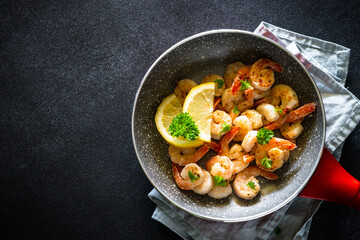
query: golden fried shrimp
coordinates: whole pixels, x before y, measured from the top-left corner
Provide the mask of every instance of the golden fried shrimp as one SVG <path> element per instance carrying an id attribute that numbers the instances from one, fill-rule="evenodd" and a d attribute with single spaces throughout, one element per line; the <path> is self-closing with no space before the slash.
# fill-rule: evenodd
<path id="1" fill-rule="evenodd" d="M 231 88 L 227 88 L 229 89 L 225 89 L 221 98 L 222 107 L 228 112 L 231 112 L 233 109 L 236 103 L 243 102 L 245 99 L 244 95 L 240 92 L 238 93 L 240 94 L 235 94 L 235 95 L 231 93 Z"/>
<path id="2" fill-rule="evenodd" d="M 263 91 L 256 89 L 254 89 L 254 97 L 253 95 L 254 100 L 259 100 L 264 98 L 268 96 L 269 96 L 270 92 L 270 89 L 266 90 L 267 91 Z"/>
<path id="3" fill-rule="evenodd" d="M 227 197 L 232 193 L 232 189 L 230 184 L 226 183 L 228 184 L 224 187 L 225 186 L 214 186 L 213 189 L 208 192 L 208 195 L 213 198 L 218 199 L 226 198 Z"/>
<path id="4" fill-rule="evenodd" d="M 266 171 L 273 171 L 280 168 L 283 164 L 288 159 L 289 155 L 289 151 L 290 151 L 296 148 L 296 144 L 287 140 L 273 137 L 268 144 L 262 145 L 258 144 L 254 154 L 255 156 L 257 166 L 262 169 Z M 266 158 L 268 159 L 267 163 L 263 160 Z"/>
<path id="5" fill-rule="evenodd" d="M 176 88 L 175 86 L 174 92 L 177 98 L 181 104 L 182 106 L 184 103 L 185 99 L 187 95 L 193 87 L 197 86 L 197 84 L 195 81 L 188 79 L 183 79 L 178 82 Z"/>
<path id="6" fill-rule="evenodd" d="M 200 185 L 204 179 L 204 175 L 203 171 L 200 166 L 196 165 L 198 164 L 193 163 L 186 165 L 182 170 L 177 164 L 173 163 L 172 164 L 172 171 L 174 179 L 178 187 L 184 190 L 191 190 L 195 187 Z M 194 176 L 196 180 L 191 180 L 190 175 Z"/>
<path id="7" fill-rule="evenodd" d="M 234 126 L 238 127 L 238 129 L 239 129 L 237 134 L 234 138 L 233 140 L 236 141 L 242 141 L 247 133 L 252 130 L 252 125 L 250 120 L 245 116 L 238 116 L 233 122 Z"/>
<path id="8" fill-rule="evenodd" d="M 227 132 L 220 133 L 223 128 L 223 124 L 227 123 L 227 124 L 231 126 L 232 124 L 232 120 L 230 116 L 226 112 L 219 110 L 217 110 L 213 112 L 212 116 L 211 133 L 211 137 L 214 139 L 218 140 Z"/>
<path id="9" fill-rule="evenodd" d="M 242 64 L 244 63 L 238 62 L 234 62 L 236 63 L 229 64 L 226 69 L 224 76 L 224 77 L 226 88 L 230 88 L 232 85 L 234 80 L 237 75 L 239 70 L 246 65 Z"/>
<path id="10" fill-rule="evenodd" d="M 279 176 L 275 174 L 270 172 L 265 171 L 261 169 L 256 166 L 250 166 L 237 174 L 233 183 L 233 185 L 234 191 L 239 198 L 242 198 L 248 200 L 252 199 L 258 194 L 260 190 L 260 186 L 256 177 L 261 175 L 262 176 L 269 180 L 277 180 Z M 253 183 L 248 183 L 251 182 Z"/>
<path id="11" fill-rule="evenodd" d="M 195 163 L 201 159 L 209 150 L 210 148 L 208 144 L 205 144 L 202 146 L 197 150 L 194 148 L 182 148 L 176 147 L 172 145 L 169 146 L 169 152 L 170 158 L 172 162 L 177 164 L 180 166 L 184 166 L 190 163 Z"/>
<path id="12" fill-rule="evenodd" d="M 247 153 L 245 152 L 239 144 L 235 144 L 230 148 L 229 157 L 232 161 L 234 165 L 233 175 L 241 171 L 247 167 L 248 167 L 249 163 L 244 161 L 244 156 L 247 160 L 247 158 L 245 157 Z"/>
<path id="13" fill-rule="evenodd" d="M 256 109 L 256 111 L 260 113 L 268 122 L 273 122 L 279 119 L 280 115 L 279 114 L 276 110 L 274 106 L 268 103 L 261 103 Z"/>
<path id="14" fill-rule="evenodd" d="M 271 60 L 267 59 L 259 59 L 251 66 L 250 75 L 251 83 L 255 88 L 259 90 L 264 91 L 268 90 L 273 84 L 275 80 L 273 70 L 277 71 L 278 72 L 282 72 L 283 70 L 282 66 L 279 64 Z M 272 69 L 268 69 L 269 66 Z"/>
<path id="15" fill-rule="evenodd" d="M 249 75 L 251 67 L 250 65 L 248 66 L 242 67 L 238 72 L 234 80 L 232 85 L 231 86 L 231 93 L 235 95 L 236 94 L 241 90 L 241 85 L 242 85 L 241 81 L 250 80 Z"/>
<path id="16" fill-rule="evenodd" d="M 242 149 L 247 152 L 250 152 L 253 148 L 257 142 L 257 131 L 253 130 L 250 130 L 245 136 L 241 144 Z"/>
<path id="17" fill-rule="evenodd" d="M 223 92 L 225 89 L 225 81 L 220 75 L 216 75 L 213 74 L 205 76 L 202 80 L 201 83 L 201 84 L 209 82 L 213 82 L 217 81 L 222 82 L 224 83 L 222 87 L 220 89 L 218 84 L 215 84 L 215 95 L 216 97 L 221 96 Z"/>
<path id="18" fill-rule="evenodd" d="M 302 120 L 298 120 L 292 123 L 288 122 L 281 126 L 280 129 L 282 136 L 284 136 L 284 138 L 291 140 L 295 139 L 301 134 L 304 129 L 302 125 L 301 124 Z"/>
<path id="19" fill-rule="evenodd" d="M 203 195 L 208 193 L 211 189 L 213 189 L 214 184 L 213 183 L 212 177 L 208 171 L 204 170 L 203 169 L 204 177 L 204 178 L 201 184 L 193 188 L 193 190 L 195 193 Z"/>
<path id="20" fill-rule="evenodd" d="M 298 97 L 296 93 L 290 86 L 282 84 L 278 84 L 272 88 L 270 92 L 270 96 L 271 104 L 275 106 L 275 108 L 282 109 L 282 110 L 287 109 L 292 110 L 298 107 L 299 106 L 299 102 Z"/>
<path id="21" fill-rule="evenodd" d="M 231 178 L 234 168 L 234 166 L 232 162 L 228 157 L 224 156 L 217 155 L 209 159 L 206 163 L 206 168 L 212 176 L 219 176 L 225 179 L 226 180 Z"/>
<path id="22" fill-rule="evenodd" d="M 252 128 L 255 129 L 261 128 L 263 125 L 262 119 L 262 115 L 260 113 L 253 109 L 250 109 L 245 111 L 240 115 L 245 116 L 250 120 L 250 121 L 252 125 Z"/>
<path id="23" fill-rule="evenodd" d="M 273 130 L 280 128 L 284 123 L 289 122 L 295 122 L 296 120 L 300 120 L 304 118 L 306 116 L 310 114 L 315 111 L 316 107 L 316 103 L 312 102 L 313 103 L 306 104 L 294 110 L 293 110 L 288 114 L 281 117 L 277 120 L 275 122 L 271 123 L 265 127 L 266 129 Z"/>

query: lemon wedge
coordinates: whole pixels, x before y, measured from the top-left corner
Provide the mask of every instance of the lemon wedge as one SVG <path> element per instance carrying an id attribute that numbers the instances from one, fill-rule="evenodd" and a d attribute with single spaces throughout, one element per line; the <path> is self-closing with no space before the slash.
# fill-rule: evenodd
<path id="1" fill-rule="evenodd" d="M 168 130 L 174 117 L 181 113 L 183 109 L 180 103 L 174 93 L 164 99 L 158 108 L 155 116 L 155 120 L 156 126 L 159 132 L 166 141 L 175 146 L 185 148 L 197 147 L 203 144 L 204 142 L 198 139 L 192 140 L 188 140 L 182 137 L 175 137 L 171 136 Z"/>
<path id="2" fill-rule="evenodd" d="M 199 85 L 191 89 L 185 100 L 183 107 L 183 112 L 188 112 L 198 127 L 200 132 L 198 139 L 199 139 L 205 142 L 211 142 L 211 129 L 213 106 L 214 102 L 215 88 L 215 83 L 213 82 L 203 84 Z"/>

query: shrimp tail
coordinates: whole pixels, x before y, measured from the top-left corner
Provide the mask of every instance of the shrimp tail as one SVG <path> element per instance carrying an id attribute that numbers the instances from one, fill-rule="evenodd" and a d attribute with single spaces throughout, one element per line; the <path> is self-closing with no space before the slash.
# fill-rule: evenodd
<path id="1" fill-rule="evenodd" d="M 269 180 L 276 180 L 280 177 L 278 175 L 271 172 L 266 171 L 262 170 L 261 172 L 261 176 L 262 176 Z"/>
<path id="2" fill-rule="evenodd" d="M 219 143 L 220 143 L 220 145 L 221 149 L 219 153 L 223 155 L 228 156 L 229 152 L 229 144 L 237 134 L 238 133 L 240 129 L 237 127 L 233 126 L 230 131 L 223 136 Z"/>
<path id="3" fill-rule="evenodd" d="M 253 155 L 245 155 L 244 154 L 243 159 L 245 163 L 249 163 L 253 161 L 255 158 Z"/>
<path id="4" fill-rule="evenodd" d="M 212 141 L 208 143 L 205 144 L 209 146 L 209 148 L 213 150 L 218 153 L 221 152 L 221 148 L 220 144 L 214 141 Z"/>
<path id="5" fill-rule="evenodd" d="M 193 188 L 183 186 L 183 184 L 181 184 L 182 178 L 180 175 L 180 173 L 182 170 L 182 168 L 178 165 L 174 163 L 172 163 L 172 173 L 175 181 L 178 187 L 184 190 L 190 190 Z"/>
<path id="6" fill-rule="evenodd" d="M 286 120 L 286 122 L 293 122 L 302 118 L 303 118 L 308 115 L 315 111 L 316 107 L 316 103 L 314 102 L 303 105 L 303 106 L 296 109 L 290 112 Z"/>
<path id="7" fill-rule="evenodd" d="M 215 110 L 220 103 L 221 99 L 220 97 L 219 97 L 215 97 L 214 99 L 214 103 L 213 107 Z"/>

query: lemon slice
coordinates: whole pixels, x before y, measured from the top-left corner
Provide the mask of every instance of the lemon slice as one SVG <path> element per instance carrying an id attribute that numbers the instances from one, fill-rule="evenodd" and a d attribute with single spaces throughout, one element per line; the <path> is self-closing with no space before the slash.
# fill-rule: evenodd
<path id="1" fill-rule="evenodd" d="M 188 112 L 198 127 L 200 132 L 198 139 L 207 142 L 211 142 L 211 128 L 213 107 L 215 91 L 215 83 L 213 82 L 203 84 L 199 85 L 191 89 L 185 100 L 183 107 L 183 112 Z"/>
<path id="2" fill-rule="evenodd" d="M 174 93 L 164 99 L 158 108 L 155 116 L 155 120 L 156 126 L 159 132 L 166 141 L 175 146 L 185 148 L 197 147 L 203 144 L 203 141 L 198 139 L 194 140 L 188 140 L 182 137 L 172 137 L 168 131 L 170 124 L 171 126 L 172 119 L 182 112 L 182 107 L 180 103 L 176 97 Z"/>

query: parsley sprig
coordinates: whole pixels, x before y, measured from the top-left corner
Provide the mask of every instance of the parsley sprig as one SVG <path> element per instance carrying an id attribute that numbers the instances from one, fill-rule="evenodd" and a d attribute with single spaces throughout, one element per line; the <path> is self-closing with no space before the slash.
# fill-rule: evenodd
<path id="1" fill-rule="evenodd" d="M 261 158 L 261 165 L 268 169 L 272 167 L 273 161 L 266 157 L 265 156 L 262 160 Z"/>
<path id="2" fill-rule="evenodd" d="M 231 125 L 226 122 L 225 121 L 222 125 L 222 128 L 219 134 L 219 135 L 223 133 L 229 132 L 231 129 Z"/>
<path id="3" fill-rule="evenodd" d="M 243 81 L 241 81 L 241 86 L 240 90 L 242 91 L 246 90 L 251 87 L 251 86 L 250 82 L 246 79 Z"/>
<path id="4" fill-rule="evenodd" d="M 221 186 L 225 187 L 227 186 L 227 182 L 226 181 L 223 177 L 219 176 L 213 176 L 213 181 L 216 187 L 217 186 Z"/>
<path id="5" fill-rule="evenodd" d="M 189 177 L 191 182 L 193 182 L 199 179 L 200 178 L 196 176 L 190 171 L 188 171 L 188 175 Z"/>
<path id="6" fill-rule="evenodd" d="M 177 137 L 182 136 L 186 139 L 189 140 L 194 140 L 199 136 L 200 132 L 197 126 L 193 120 L 189 113 L 185 112 L 184 113 L 180 113 L 180 114 L 173 118 L 171 125 L 169 127 L 169 133 L 173 136 Z"/>
<path id="7" fill-rule="evenodd" d="M 254 190 L 255 190 L 255 185 L 253 181 L 249 181 L 246 185 L 247 186 Z"/>
<path id="8" fill-rule="evenodd" d="M 275 108 L 275 111 L 279 113 L 279 114 L 283 114 L 283 110 L 280 108 Z"/>
<path id="9" fill-rule="evenodd" d="M 236 114 L 240 113 L 240 110 L 238 109 L 236 103 L 232 111 L 235 115 Z"/>
<path id="10" fill-rule="evenodd" d="M 274 136 L 274 132 L 265 128 L 261 128 L 257 133 L 257 141 L 260 145 L 264 145 L 269 143 L 269 142 Z"/>
<path id="11" fill-rule="evenodd" d="M 219 89 L 223 87 L 225 83 L 226 82 L 222 79 L 216 79 L 214 82 L 217 84 L 218 88 Z"/>

